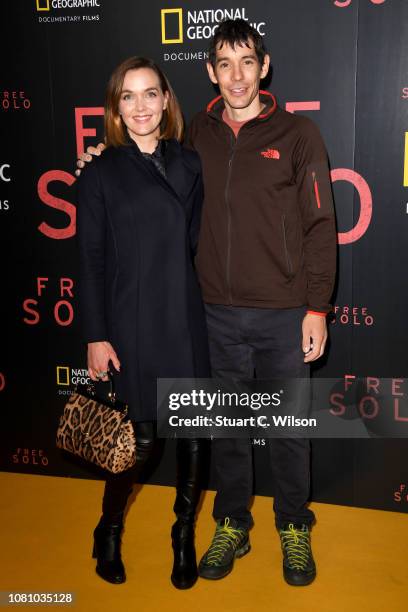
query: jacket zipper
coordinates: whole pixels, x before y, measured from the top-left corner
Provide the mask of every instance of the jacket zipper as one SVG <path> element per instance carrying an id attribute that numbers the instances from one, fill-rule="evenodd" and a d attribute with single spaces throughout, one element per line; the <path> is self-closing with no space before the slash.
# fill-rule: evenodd
<path id="1" fill-rule="evenodd" d="M 234 142 L 234 138 L 232 134 L 230 134 L 231 149 L 231 153 L 228 162 L 228 171 L 226 184 L 225 189 L 225 200 L 227 208 L 227 248 L 226 271 L 226 281 L 227 285 L 229 305 L 232 305 L 231 274 L 230 272 L 231 254 L 231 226 L 232 224 L 230 203 L 228 195 L 231 175 L 232 169 L 232 164 L 235 152 L 237 137 Z"/>
<path id="2" fill-rule="evenodd" d="M 289 273 L 289 276 L 292 276 L 292 265 L 287 246 L 286 232 L 285 223 L 285 215 L 282 215 L 282 225 L 283 237 L 285 254 L 288 273 Z"/>
<path id="3" fill-rule="evenodd" d="M 316 178 L 316 174 L 313 170 L 312 175 L 312 177 L 314 189 L 315 197 L 317 205 L 317 206 L 320 210 L 321 207 L 321 204 L 319 191 L 318 182 Z"/>

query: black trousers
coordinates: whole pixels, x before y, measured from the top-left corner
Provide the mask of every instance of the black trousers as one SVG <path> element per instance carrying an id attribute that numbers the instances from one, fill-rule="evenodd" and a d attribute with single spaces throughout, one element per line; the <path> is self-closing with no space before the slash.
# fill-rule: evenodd
<path id="1" fill-rule="evenodd" d="M 212 372 L 213 376 L 221 378 L 255 378 L 263 379 L 280 378 L 306 378 L 310 376 L 309 365 L 305 364 L 302 348 L 302 322 L 306 308 L 277 309 L 245 308 L 206 304 L 206 310 Z M 275 519 L 278 528 L 287 522 L 312 524 L 315 515 L 307 506 L 310 488 L 310 441 L 302 438 L 276 438 L 268 441 L 271 475 L 274 479 L 275 493 L 274 501 Z M 250 528 L 254 522 L 249 509 L 250 499 L 253 493 L 252 441 L 242 439 L 212 439 L 212 462 L 215 468 L 217 492 L 214 504 L 213 517 L 217 520 L 226 517 L 235 518 L 241 527 Z"/>
<path id="2" fill-rule="evenodd" d="M 107 523 L 122 521 L 124 511 L 133 486 L 154 452 L 156 440 L 156 421 L 136 422 L 132 421 L 136 439 L 136 462 L 133 467 L 119 474 L 109 474 L 106 481 L 102 505 L 103 521 Z M 177 439 L 176 451 L 177 455 L 177 492 L 173 510 L 179 519 L 186 522 L 194 522 L 195 514 L 202 488 L 202 444 L 200 440 L 194 439 Z"/>

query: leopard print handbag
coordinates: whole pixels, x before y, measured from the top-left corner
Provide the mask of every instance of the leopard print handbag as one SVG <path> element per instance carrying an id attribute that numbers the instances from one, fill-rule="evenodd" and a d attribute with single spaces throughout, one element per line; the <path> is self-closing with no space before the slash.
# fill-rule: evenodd
<path id="1" fill-rule="evenodd" d="M 125 471 L 134 465 L 136 461 L 136 442 L 132 424 L 127 415 L 127 405 L 117 400 L 113 388 L 113 381 L 110 375 L 110 392 L 107 400 L 97 399 L 94 385 L 78 385 L 66 404 L 63 413 L 60 417 L 56 440 L 57 447 L 79 456 L 115 474 Z"/>

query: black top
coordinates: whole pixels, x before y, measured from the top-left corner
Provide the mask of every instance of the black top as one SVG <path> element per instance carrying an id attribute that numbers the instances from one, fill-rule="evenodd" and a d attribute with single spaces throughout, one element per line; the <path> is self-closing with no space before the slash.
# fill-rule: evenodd
<path id="1" fill-rule="evenodd" d="M 154 164 L 157 169 L 162 175 L 166 179 L 165 156 L 164 158 L 165 148 L 165 141 L 159 140 L 156 148 L 153 153 L 141 152 L 142 156 L 147 160 Z"/>
<path id="2" fill-rule="evenodd" d="M 154 165 L 161 175 L 166 179 L 165 153 L 166 151 L 166 142 L 163 140 L 159 140 L 156 148 L 152 153 L 142 152 L 135 141 L 127 133 L 126 138 L 127 144 L 132 147 L 136 148 L 143 158 Z"/>

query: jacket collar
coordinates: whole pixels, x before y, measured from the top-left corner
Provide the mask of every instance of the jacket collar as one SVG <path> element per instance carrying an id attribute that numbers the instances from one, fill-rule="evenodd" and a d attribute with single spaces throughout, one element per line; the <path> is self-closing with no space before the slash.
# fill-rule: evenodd
<path id="1" fill-rule="evenodd" d="M 265 104 L 265 108 L 262 113 L 253 119 L 248 121 L 260 121 L 268 119 L 275 112 L 277 108 L 277 104 L 275 96 L 269 92 L 264 90 L 260 90 L 260 99 L 263 104 Z M 214 117 L 219 120 L 222 120 L 222 114 L 225 108 L 225 104 L 221 95 L 219 95 L 209 103 L 206 110 L 209 115 Z"/>

